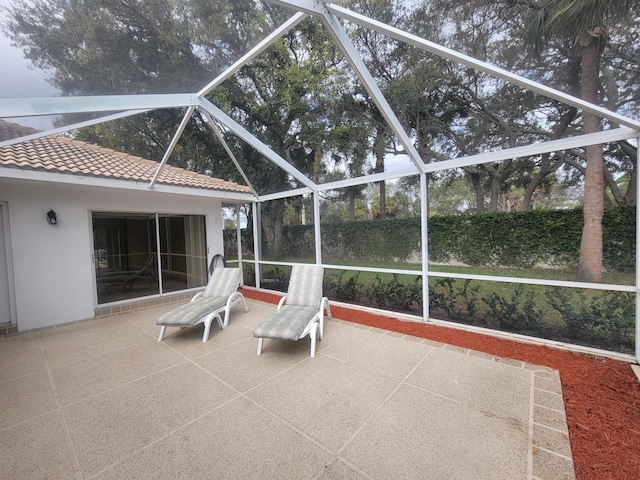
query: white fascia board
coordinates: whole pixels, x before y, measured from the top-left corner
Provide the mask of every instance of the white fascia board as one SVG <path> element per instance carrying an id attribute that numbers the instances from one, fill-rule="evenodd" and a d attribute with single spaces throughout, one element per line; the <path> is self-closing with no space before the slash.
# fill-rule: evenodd
<path id="1" fill-rule="evenodd" d="M 233 192 L 218 190 L 213 190 L 190 187 L 174 186 L 162 184 L 156 184 L 155 188 L 150 189 L 147 182 L 85 176 L 65 174 L 56 172 L 45 172 L 12 168 L 0 167 L 0 180 L 5 179 L 40 182 L 87 187 L 107 188 L 152 193 L 161 193 L 202 197 L 216 198 L 246 202 L 255 202 L 255 197 L 249 193 Z"/>
<path id="2" fill-rule="evenodd" d="M 215 190 L 186 187 L 174 186 L 156 183 L 154 188 L 150 189 L 145 185 L 146 188 L 142 189 L 147 191 L 177 195 L 183 195 L 221 199 L 229 201 L 237 201 L 245 203 L 255 202 L 255 197 L 250 193 L 231 192 L 222 190 Z"/>
<path id="3" fill-rule="evenodd" d="M 300 188 L 296 189 L 269 194 L 263 195 L 258 198 L 258 202 L 263 202 L 285 198 L 293 197 L 301 195 L 313 193 L 312 189 L 306 188 Z"/>
<path id="4" fill-rule="evenodd" d="M 107 111 L 122 111 L 185 107 L 198 105 L 198 98 L 196 94 L 152 94 L 150 95 L 117 95 L 95 96 L 55 97 L 29 98 L 0 99 L 0 118 L 13 117 L 52 115 L 71 113 L 87 113 Z"/>
<path id="5" fill-rule="evenodd" d="M 609 119 L 615 122 L 640 131 L 640 122 L 598 106 L 571 95 L 564 93 L 498 67 L 463 54 L 390 26 L 334 4 L 326 4 L 326 9 L 334 15 L 383 34 L 439 56 L 462 64 L 495 77 L 516 85 L 589 112 L 601 117 Z"/>
<path id="6" fill-rule="evenodd" d="M 149 110 L 136 110 L 134 111 L 127 111 L 114 114 L 68 125 L 63 127 L 51 129 L 34 134 L 14 138 L 0 143 L 0 147 L 2 147 L 40 138 L 46 136 L 55 135 L 69 131 L 89 126 L 123 118 L 143 113 Z"/>
<path id="7" fill-rule="evenodd" d="M 283 24 L 283 25 L 274 31 L 229 67 L 221 74 L 204 87 L 197 93 L 198 97 L 202 97 L 218 86 L 228 78 L 232 76 L 241 68 L 268 48 L 308 16 L 307 14 L 297 13 Z"/>
<path id="8" fill-rule="evenodd" d="M 308 178 L 284 159 L 226 114 L 205 98 L 199 98 L 199 104 L 200 108 L 207 112 L 217 121 L 232 131 L 236 135 L 286 172 L 293 176 L 294 178 L 307 187 L 315 191 L 317 187 L 315 183 Z"/>
<path id="9" fill-rule="evenodd" d="M 473 165 L 477 165 L 486 163 L 531 156 L 565 150 L 569 149 L 578 148 L 623 140 L 635 137 L 638 134 L 633 130 L 625 127 L 621 127 L 616 129 L 566 138 L 498 151 L 484 153 L 466 157 L 430 163 L 425 165 L 425 169 L 427 173 Z"/>

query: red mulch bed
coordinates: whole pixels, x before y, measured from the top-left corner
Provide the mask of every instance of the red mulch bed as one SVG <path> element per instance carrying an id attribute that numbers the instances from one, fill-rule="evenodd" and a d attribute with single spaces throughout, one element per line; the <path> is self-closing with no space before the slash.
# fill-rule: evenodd
<path id="1" fill-rule="evenodd" d="M 563 394 L 577 480 L 601 480 L 605 479 L 634 480 L 640 479 L 640 385 L 629 364 L 543 346 L 533 345 L 466 331 L 428 324 L 402 321 L 395 318 L 332 305 L 332 315 L 336 318 L 389 330 L 531 363 L 550 367 L 559 371 L 563 390 Z M 246 289 L 242 292 L 249 298 L 276 304 L 281 297 L 267 292 Z"/>

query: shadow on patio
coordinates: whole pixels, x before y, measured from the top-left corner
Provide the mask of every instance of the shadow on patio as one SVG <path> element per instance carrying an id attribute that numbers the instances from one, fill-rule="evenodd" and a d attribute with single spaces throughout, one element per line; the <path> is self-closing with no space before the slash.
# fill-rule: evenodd
<path id="1" fill-rule="evenodd" d="M 4 447 L 0 462 L 0 477 L 14 479 L 57 478 L 239 478 L 388 479 L 550 479 L 575 478 L 558 372 L 552 369 L 336 319 L 328 320 L 315 360 L 309 357 L 308 338 L 298 344 L 266 340 L 262 356 L 257 356 L 252 329 L 276 308 L 273 304 L 248 299 L 249 314 L 235 306 L 227 330 L 213 329 L 208 343 L 201 343 L 202 328 L 169 329 L 162 344 L 157 341 L 156 317 L 176 305 L 164 305 L 0 339 L 3 367 L 0 379 L 0 441 Z"/>

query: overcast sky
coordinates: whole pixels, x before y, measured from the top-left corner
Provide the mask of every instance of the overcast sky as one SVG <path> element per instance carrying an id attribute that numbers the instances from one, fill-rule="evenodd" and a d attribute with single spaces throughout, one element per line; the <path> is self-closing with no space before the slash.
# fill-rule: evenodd
<path id="1" fill-rule="evenodd" d="M 21 49 L 11 46 L 11 42 L 0 28 L 0 58 L 2 62 L 2 68 L 0 72 L 0 98 L 20 98 L 56 96 L 58 92 L 46 82 L 44 73 L 29 67 L 30 62 L 25 59 Z M 32 117 L 30 118 L 15 118 L 7 120 L 41 129 L 45 128 L 51 124 L 51 118 L 42 117 L 40 118 Z M 4 23 L 6 15 L 5 7 L 11 4 L 10 0 L 0 0 L 0 22 Z"/>

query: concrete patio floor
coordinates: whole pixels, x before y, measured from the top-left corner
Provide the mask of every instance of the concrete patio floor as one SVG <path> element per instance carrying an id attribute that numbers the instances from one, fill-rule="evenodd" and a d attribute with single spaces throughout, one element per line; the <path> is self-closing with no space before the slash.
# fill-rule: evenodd
<path id="1" fill-rule="evenodd" d="M 253 479 L 573 479 L 574 472 L 558 372 L 551 369 L 334 319 L 328 321 L 315 358 L 309 358 L 308 339 L 295 343 L 265 340 L 263 354 L 258 357 L 252 331 L 276 306 L 248 299 L 249 313 L 235 306 L 227 330 L 213 327 L 208 343 L 201 343 L 202 326 L 184 330 L 168 329 L 163 342 L 158 343 L 155 318 L 178 304 L 166 305 L 0 338 L 0 445 L 0 478 L 11 479 L 160 479 Z"/>

